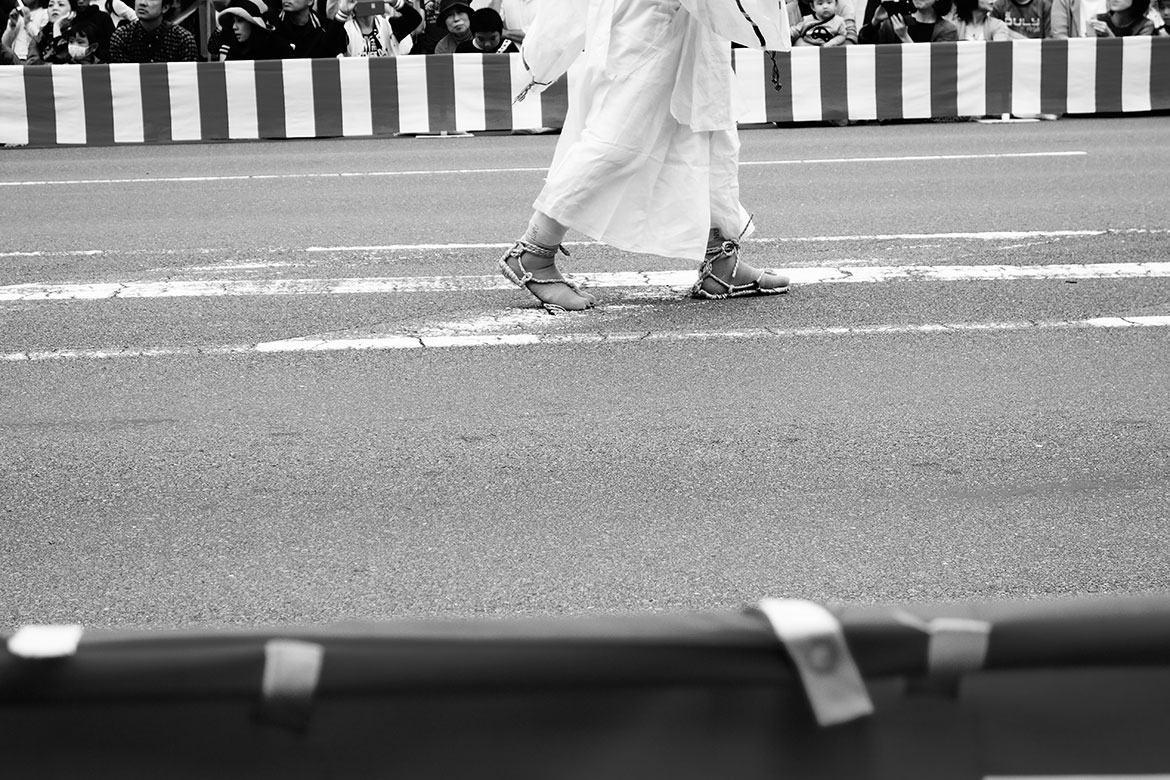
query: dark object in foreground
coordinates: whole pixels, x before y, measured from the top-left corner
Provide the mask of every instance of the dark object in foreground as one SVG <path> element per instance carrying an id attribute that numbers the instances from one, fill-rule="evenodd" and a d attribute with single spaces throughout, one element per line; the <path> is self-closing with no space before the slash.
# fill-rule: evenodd
<path id="1" fill-rule="evenodd" d="M 0 743 L 10 776 L 153 778 L 671 778 L 982 778 L 990 776 L 1170 774 L 1170 597 L 1040 603 L 846 608 L 834 611 L 875 712 L 840 725 L 818 727 L 796 667 L 762 612 L 498 621 L 418 621 L 222 632 L 91 633 L 59 658 L 26 658 L 0 649 Z M 841 658 L 821 656 L 828 671 Z"/>

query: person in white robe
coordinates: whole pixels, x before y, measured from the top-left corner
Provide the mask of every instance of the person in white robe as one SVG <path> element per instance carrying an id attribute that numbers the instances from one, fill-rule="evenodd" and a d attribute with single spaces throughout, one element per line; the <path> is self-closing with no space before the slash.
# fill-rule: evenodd
<path id="1" fill-rule="evenodd" d="M 620 249 L 700 262 L 699 278 L 692 289 L 693 297 L 716 298 L 786 292 L 788 278 L 751 267 L 739 259 L 739 240 L 752 232 L 751 218 L 739 201 L 736 100 L 730 41 L 775 52 L 791 47 L 787 17 L 777 0 L 542 0 L 521 51 L 536 91 L 545 88 L 571 68 L 567 116 L 547 178 L 534 204 L 535 212 L 524 235 L 499 261 L 500 271 L 512 282 L 529 290 L 550 313 L 591 308 L 596 299 L 561 274 L 554 259 L 567 230 L 572 229 Z"/>

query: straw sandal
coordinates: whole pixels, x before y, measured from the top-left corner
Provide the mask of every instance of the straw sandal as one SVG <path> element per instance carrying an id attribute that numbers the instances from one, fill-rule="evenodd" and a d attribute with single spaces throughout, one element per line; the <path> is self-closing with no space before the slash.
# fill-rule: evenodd
<path id="1" fill-rule="evenodd" d="M 570 311 L 581 311 L 592 307 L 595 302 L 593 296 L 585 293 L 577 283 L 558 274 L 558 278 L 538 278 L 523 266 L 522 256 L 526 253 L 545 259 L 555 259 L 558 249 L 568 256 L 568 252 L 563 246 L 553 247 L 546 247 L 520 239 L 496 262 L 502 275 L 517 286 L 528 290 L 540 303 L 545 310 L 554 315 Z M 531 285 L 561 284 L 571 289 L 575 295 L 585 301 L 583 306 L 570 308 L 542 298 Z M 509 263 L 514 258 L 520 274 L 515 273 Z M 549 265 L 556 271 L 555 261 Z"/>
<path id="2" fill-rule="evenodd" d="M 707 255 L 699 268 L 699 276 L 691 290 L 691 297 L 700 299 L 717 300 L 746 296 L 782 294 L 787 293 L 790 288 L 787 278 L 770 271 L 757 269 L 759 274 L 753 279 L 745 283 L 737 284 L 733 283 L 740 266 L 739 250 L 741 246 L 737 240 L 724 239 L 716 251 Z M 726 257 L 734 257 L 735 261 L 728 280 L 716 275 L 713 270 L 714 263 Z M 766 275 L 776 276 L 783 280 L 783 285 L 765 287 L 760 283 Z M 724 289 L 722 293 L 713 292 L 703 289 L 703 282 L 709 279 Z"/>

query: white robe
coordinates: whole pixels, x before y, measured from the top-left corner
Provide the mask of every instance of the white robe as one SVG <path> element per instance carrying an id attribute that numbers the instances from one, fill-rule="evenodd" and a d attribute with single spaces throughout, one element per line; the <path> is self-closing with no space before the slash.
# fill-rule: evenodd
<path id="1" fill-rule="evenodd" d="M 583 15 L 580 0 L 543 0 L 523 46 L 524 59 L 536 82 L 551 82 L 572 65 L 568 112 L 545 186 L 533 204 L 536 209 L 568 227 L 623 250 L 701 261 L 711 226 L 734 238 L 750 230 L 749 217 L 739 201 L 735 90 L 729 39 L 732 35 L 746 45 L 788 48 L 787 18 L 774 0 L 589 0 Z M 738 9 L 741 3 L 752 11 L 759 33 Z"/>

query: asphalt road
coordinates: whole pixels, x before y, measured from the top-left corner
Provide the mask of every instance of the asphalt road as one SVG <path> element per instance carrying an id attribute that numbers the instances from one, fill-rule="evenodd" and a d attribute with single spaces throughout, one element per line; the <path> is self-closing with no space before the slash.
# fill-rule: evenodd
<path id="1" fill-rule="evenodd" d="M 760 225 L 745 251 L 762 264 L 789 268 L 800 283 L 788 297 L 715 303 L 688 300 L 681 285 L 631 282 L 612 273 L 690 271 L 675 260 L 620 254 L 575 236 L 569 269 L 593 282 L 604 303 L 590 313 L 550 318 L 492 276 L 492 261 L 521 228 L 556 138 L 527 136 L 4 151 L 0 168 L 5 237 L 0 249 L 0 561 L 0 631 L 31 622 L 78 622 L 94 627 L 228 626 L 421 616 L 472 616 L 735 608 L 770 595 L 849 603 L 1141 593 L 1170 588 L 1170 340 L 1170 275 L 1075 273 L 1074 267 L 1170 262 L 1165 117 L 989 125 L 970 123 L 744 130 L 743 198 Z M 307 338 L 339 344 L 333 351 L 258 352 L 255 345 Z M 353 339 L 419 338 L 426 348 L 355 349 Z M 921 269 L 973 268 L 971 281 L 936 281 Z M 1040 273 L 1022 280 L 996 266 Z M 483 335 L 516 342 L 474 346 Z"/>

